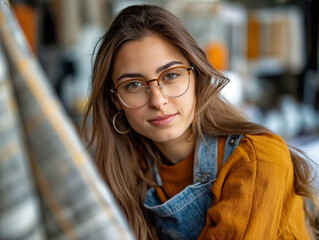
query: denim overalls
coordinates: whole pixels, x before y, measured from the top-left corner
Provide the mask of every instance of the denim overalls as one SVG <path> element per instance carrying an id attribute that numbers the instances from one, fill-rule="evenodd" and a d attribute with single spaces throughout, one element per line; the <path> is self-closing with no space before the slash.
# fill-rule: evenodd
<path id="1" fill-rule="evenodd" d="M 144 206 L 155 221 L 155 228 L 159 239 L 197 239 L 201 232 L 205 224 L 207 211 L 211 207 L 213 195 L 211 191 L 211 187 L 217 176 L 217 163 L 218 137 L 211 137 L 205 136 L 206 145 L 203 140 L 199 141 L 197 157 L 194 158 L 194 183 L 188 186 L 182 191 L 164 203 L 162 204 L 154 188 L 148 190 L 144 204 Z M 223 165 L 227 159 L 238 145 L 243 136 L 233 135 L 227 136 L 223 161 Z M 159 185 L 162 185 L 161 180 L 156 167 L 155 168 L 155 177 Z"/>

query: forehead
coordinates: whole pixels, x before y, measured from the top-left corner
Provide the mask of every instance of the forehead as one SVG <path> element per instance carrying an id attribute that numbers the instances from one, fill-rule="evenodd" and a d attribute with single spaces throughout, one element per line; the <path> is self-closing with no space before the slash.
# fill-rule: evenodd
<path id="1" fill-rule="evenodd" d="M 141 73 L 145 75 L 152 74 L 152 78 L 158 67 L 162 66 L 172 61 L 177 61 L 182 62 L 185 66 L 188 62 L 187 59 L 180 53 L 179 49 L 170 43 L 165 39 L 159 36 L 155 35 L 146 36 L 140 40 L 136 40 L 130 41 L 126 43 L 121 47 L 116 56 L 114 61 L 113 68 L 113 73 L 112 78 L 114 79 L 122 74 L 129 73 Z"/>

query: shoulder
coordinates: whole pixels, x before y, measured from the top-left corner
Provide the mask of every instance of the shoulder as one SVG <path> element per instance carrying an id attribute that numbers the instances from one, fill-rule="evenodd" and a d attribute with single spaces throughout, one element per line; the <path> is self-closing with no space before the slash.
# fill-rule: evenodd
<path id="1" fill-rule="evenodd" d="M 264 163 L 270 163 L 270 165 L 274 165 L 291 166 L 291 159 L 288 147 L 285 141 L 279 136 L 275 134 L 271 133 L 263 133 L 265 134 L 249 135 L 245 135 L 241 140 L 238 146 L 230 157 L 229 160 L 233 159 L 233 161 L 237 161 L 241 163 L 255 162 Z"/>
<path id="2" fill-rule="evenodd" d="M 251 135 L 247 135 L 243 138 L 241 143 L 246 147 L 250 148 L 250 151 L 254 151 L 254 152 L 256 156 L 256 160 L 262 161 L 264 160 L 280 158 L 289 158 L 290 160 L 290 155 L 288 147 L 285 141 L 279 136 L 275 134 L 271 133 L 264 133 L 266 134 Z"/>

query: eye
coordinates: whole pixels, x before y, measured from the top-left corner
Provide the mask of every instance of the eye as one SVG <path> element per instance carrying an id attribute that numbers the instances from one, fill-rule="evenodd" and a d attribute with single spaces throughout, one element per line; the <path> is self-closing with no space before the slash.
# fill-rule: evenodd
<path id="1" fill-rule="evenodd" d="M 166 75 L 166 79 L 167 79 L 171 80 L 176 78 L 176 74 L 174 73 L 170 73 Z"/>
<path id="2" fill-rule="evenodd" d="M 145 84 L 139 81 L 133 81 L 131 82 L 127 82 L 129 83 L 125 84 L 125 89 L 129 91 L 131 90 L 135 90 L 139 88 Z"/>
<path id="3" fill-rule="evenodd" d="M 164 75 L 164 79 L 167 80 L 173 80 L 175 79 L 180 75 L 174 72 L 170 72 L 165 74 Z"/>

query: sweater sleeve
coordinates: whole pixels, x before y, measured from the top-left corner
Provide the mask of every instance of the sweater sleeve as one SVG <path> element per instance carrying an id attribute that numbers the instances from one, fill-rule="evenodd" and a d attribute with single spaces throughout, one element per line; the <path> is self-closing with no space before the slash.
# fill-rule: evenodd
<path id="1" fill-rule="evenodd" d="M 212 207 L 208 210 L 207 215 L 206 224 L 199 238 L 200 240 L 205 239 L 221 239 L 225 240 L 230 239 L 252 239 L 256 240 L 275 239 L 278 234 L 281 219 L 284 217 L 283 210 L 283 206 L 287 193 L 293 191 L 293 170 L 292 165 L 287 147 L 282 140 L 278 139 L 266 138 L 260 141 L 245 137 L 224 165 L 212 187 L 212 191 L 214 195 Z"/>

